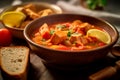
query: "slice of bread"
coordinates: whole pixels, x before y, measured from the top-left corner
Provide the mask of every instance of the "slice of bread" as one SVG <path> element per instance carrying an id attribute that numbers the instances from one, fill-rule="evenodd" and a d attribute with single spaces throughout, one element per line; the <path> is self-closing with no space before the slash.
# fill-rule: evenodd
<path id="1" fill-rule="evenodd" d="M 0 61 L 1 69 L 5 75 L 7 75 L 11 77 L 9 78 L 16 78 L 22 80 L 27 80 L 27 70 L 29 59 L 29 48 L 24 46 L 15 46 L 11 47 L 2 47 L 0 50 Z M 11 79 L 13 80 L 15 79 Z"/>

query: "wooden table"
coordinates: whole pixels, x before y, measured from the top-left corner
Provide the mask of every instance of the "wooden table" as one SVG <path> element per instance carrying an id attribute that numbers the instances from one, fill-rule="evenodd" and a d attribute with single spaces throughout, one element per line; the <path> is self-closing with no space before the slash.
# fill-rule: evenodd
<path id="1" fill-rule="evenodd" d="M 64 69 L 56 69 L 56 67 L 54 67 L 46 66 L 42 63 L 40 58 L 34 54 L 31 54 L 30 57 L 30 63 L 31 61 L 30 70 L 28 76 L 28 80 L 88 80 L 88 77 L 92 74 L 106 67 L 106 66 L 110 66 L 115 64 L 113 63 L 117 60 L 109 57 L 106 57 L 106 59 L 94 62 L 91 64 L 86 65 L 82 66 L 82 65 L 71 69 L 72 70 Z M 109 80 L 120 80 L 120 72 L 116 73 L 115 75 L 108 79 Z"/>

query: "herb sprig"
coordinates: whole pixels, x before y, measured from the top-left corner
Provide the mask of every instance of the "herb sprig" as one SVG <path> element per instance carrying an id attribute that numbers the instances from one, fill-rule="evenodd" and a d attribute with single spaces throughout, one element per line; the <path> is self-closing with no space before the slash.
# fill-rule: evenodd
<path id="1" fill-rule="evenodd" d="M 107 5 L 107 0 L 86 0 L 86 1 L 88 8 L 92 9 L 93 10 L 97 8 L 98 7 L 105 7 L 106 3 Z"/>

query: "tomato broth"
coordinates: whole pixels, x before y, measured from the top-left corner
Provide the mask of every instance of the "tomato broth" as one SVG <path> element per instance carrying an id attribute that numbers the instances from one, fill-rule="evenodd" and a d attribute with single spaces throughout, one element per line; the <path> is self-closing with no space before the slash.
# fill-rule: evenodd
<path id="1" fill-rule="evenodd" d="M 54 49 L 61 50 L 84 50 L 91 49 L 99 47 L 106 45 L 108 44 L 104 42 L 97 38 L 98 37 L 93 36 L 89 36 L 87 33 L 89 30 L 94 29 L 102 31 L 103 33 L 107 33 L 108 34 L 105 30 L 98 26 L 93 25 L 87 22 L 83 22 L 80 20 L 75 20 L 71 22 L 58 23 L 50 25 L 49 25 L 46 23 L 45 23 L 33 32 L 31 36 L 32 41 L 33 41 L 38 44 L 41 45 Z M 96 34 L 97 36 L 97 33 Z"/>

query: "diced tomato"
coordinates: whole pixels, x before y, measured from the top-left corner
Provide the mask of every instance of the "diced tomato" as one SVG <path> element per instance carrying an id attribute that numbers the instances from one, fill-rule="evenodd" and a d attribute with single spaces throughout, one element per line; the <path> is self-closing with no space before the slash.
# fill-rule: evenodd
<path id="1" fill-rule="evenodd" d="M 40 28 L 39 31 L 43 39 L 44 38 L 45 39 L 49 39 L 50 37 L 50 31 L 48 26 L 45 22 Z"/>
<path id="2" fill-rule="evenodd" d="M 84 35 L 85 33 L 85 32 L 81 30 L 77 30 L 76 32 L 81 34 Z"/>
<path id="3" fill-rule="evenodd" d="M 84 44 L 80 42 L 75 44 L 76 47 L 83 46 Z"/>
<path id="4" fill-rule="evenodd" d="M 101 42 L 97 45 L 102 46 L 107 45 L 105 43 Z"/>
<path id="5" fill-rule="evenodd" d="M 66 27 L 70 27 L 72 25 L 70 23 L 66 23 L 65 25 Z"/>
<path id="6" fill-rule="evenodd" d="M 91 38 L 91 42 L 97 42 L 99 40 L 95 37 L 89 37 Z"/>
<path id="7" fill-rule="evenodd" d="M 46 31 L 46 33 L 45 31 L 42 35 L 43 38 L 47 40 L 48 39 L 51 37 L 50 33 Z"/>

